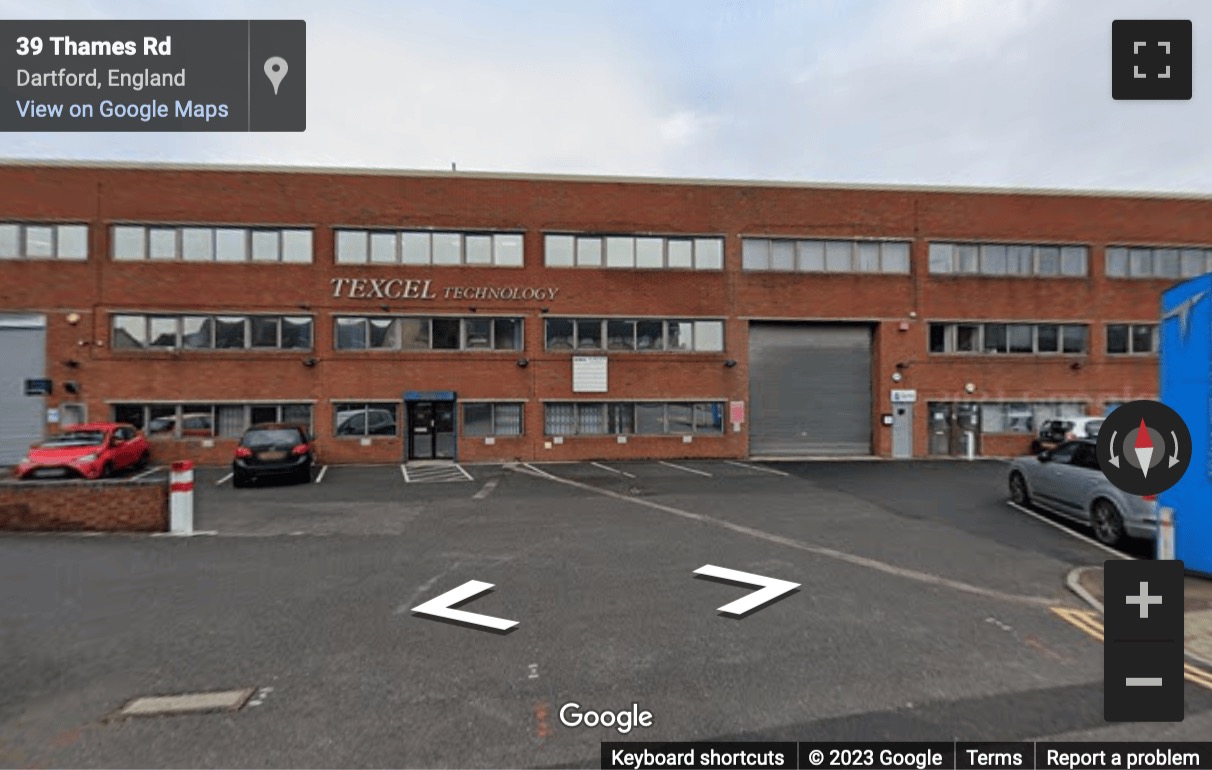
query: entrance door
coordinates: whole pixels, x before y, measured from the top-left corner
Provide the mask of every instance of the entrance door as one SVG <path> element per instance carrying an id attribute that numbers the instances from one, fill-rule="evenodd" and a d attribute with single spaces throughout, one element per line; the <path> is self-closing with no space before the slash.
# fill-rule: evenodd
<path id="1" fill-rule="evenodd" d="M 892 446 L 892 454 L 894 459 L 908 459 L 913 457 L 913 403 L 898 403 L 893 405 Z"/>
<path id="2" fill-rule="evenodd" d="M 929 406 L 930 414 L 930 428 L 929 451 L 932 456 L 966 456 L 969 440 L 973 445 L 974 455 L 980 455 L 980 404 L 959 402 L 931 402 Z"/>
<path id="3" fill-rule="evenodd" d="M 453 459 L 455 447 L 454 424 L 454 401 L 406 401 L 408 424 L 407 460 Z"/>
<path id="4" fill-rule="evenodd" d="M 952 416 L 951 412 L 952 404 L 948 402 L 930 402 L 929 407 L 930 418 L 929 423 L 929 454 L 933 456 L 945 456 L 951 454 L 951 430 Z"/>

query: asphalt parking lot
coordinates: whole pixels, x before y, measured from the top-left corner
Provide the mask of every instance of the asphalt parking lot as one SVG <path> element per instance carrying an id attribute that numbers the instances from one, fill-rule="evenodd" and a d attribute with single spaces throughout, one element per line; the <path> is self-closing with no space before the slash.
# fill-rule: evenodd
<path id="1" fill-rule="evenodd" d="M 1154 726 L 1108 725 L 1102 719 L 1101 642 L 1057 617 L 1053 608 L 1082 609 L 1063 584 L 1069 569 L 1105 560 L 1103 550 L 1006 505 L 1003 462 L 742 463 L 738 462 L 639 462 L 467 466 L 440 482 L 397 466 L 320 468 L 309 483 L 234 490 L 219 467 L 196 471 L 196 529 L 217 534 L 194 537 L 0 536 L 0 654 L 16 664 L 0 668 L 0 766 L 535 767 L 596 766 L 602 740 L 921 740 L 1142 739 L 1156 735 Z M 256 688 L 256 705 L 231 713 L 110 721 L 104 719 L 133 697 Z M 708 564 L 798 583 L 799 591 L 739 621 L 718 611 L 750 590 L 694 578 Z M 461 608 L 519 623 L 509 634 L 490 633 L 415 615 L 412 609 L 473 579 L 494 588 Z M 654 714 L 654 726 L 625 736 L 605 728 L 565 727 L 557 714 L 569 702 L 601 711 L 638 706 Z M 1205 737 L 1212 728 L 1212 691 L 1190 684 L 1186 722 L 1168 727 L 1171 739 Z"/>

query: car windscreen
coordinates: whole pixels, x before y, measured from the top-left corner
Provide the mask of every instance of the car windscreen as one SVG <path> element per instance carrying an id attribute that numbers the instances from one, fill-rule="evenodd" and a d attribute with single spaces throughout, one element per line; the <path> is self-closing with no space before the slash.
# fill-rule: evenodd
<path id="1" fill-rule="evenodd" d="M 82 446 L 98 446 L 104 443 L 106 433 L 99 431 L 75 431 L 58 435 L 44 441 L 40 446 L 46 448 Z"/>
<path id="2" fill-rule="evenodd" d="M 262 430 L 250 431 L 244 435 L 240 445 L 251 448 L 262 448 L 282 446 L 292 447 L 300 443 L 304 443 L 304 439 L 298 430 L 290 429 L 266 429 Z"/>

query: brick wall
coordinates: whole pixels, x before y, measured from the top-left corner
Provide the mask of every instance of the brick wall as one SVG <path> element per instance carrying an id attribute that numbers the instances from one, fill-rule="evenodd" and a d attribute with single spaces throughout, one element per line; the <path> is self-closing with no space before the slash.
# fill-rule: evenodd
<path id="1" fill-rule="evenodd" d="M 323 462 L 393 462 L 403 457 L 403 440 L 374 440 L 370 446 L 332 437 L 332 401 L 399 401 L 403 390 L 456 390 L 460 398 L 524 400 L 526 436 L 486 445 L 481 439 L 460 440 L 461 459 L 572 459 L 590 457 L 746 456 L 749 428 L 684 444 L 678 437 L 633 438 L 626 446 L 600 439 L 573 439 L 547 450 L 542 430 L 543 401 L 572 398 L 570 354 L 543 350 L 543 318 L 564 315 L 706 316 L 728 319 L 724 353 L 611 356 L 609 399 L 749 401 L 748 319 L 854 320 L 875 326 L 872 375 L 874 451 L 891 455 L 891 429 L 879 425 L 893 388 L 916 389 L 919 402 L 974 400 L 1028 401 L 1081 400 L 1096 414 L 1105 402 L 1157 395 L 1157 358 L 1105 355 L 1105 322 L 1156 322 L 1160 295 L 1171 281 L 1114 279 L 1104 275 L 1105 248 L 1114 244 L 1212 244 L 1212 200 L 957 191 L 834 189 L 800 186 L 516 178 L 458 173 L 406 174 L 307 173 L 0 166 L 3 218 L 90 222 L 92 259 L 86 263 L 0 262 L 0 309 L 48 311 L 48 377 L 80 381 L 91 418 L 108 420 L 112 401 L 304 401 L 314 403 L 314 426 Z M 393 353 L 333 351 L 333 314 L 379 314 L 381 300 L 333 298 L 333 277 L 408 277 L 433 281 L 439 300 L 387 302 L 391 314 L 509 314 L 525 316 L 525 368 L 517 366 L 518 352 Z M 314 226 L 313 265 L 115 262 L 109 259 L 109 225 L 120 222 Z M 109 348 L 109 314 L 120 311 L 314 313 L 315 351 L 114 351 Z M 524 230 L 524 268 L 334 265 L 334 227 Z M 542 234 L 553 231 L 603 233 L 718 234 L 725 238 L 725 269 L 718 272 L 545 268 Z M 742 272 L 742 236 L 904 238 L 913 241 L 911 275 L 821 275 Z M 1045 356 L 946 356 L 927 352 L 930 320 L 1082 321 L 1091 324 L 1088 354 Z M 929 275 L 930 240 L 1087 244 L 1089 276 L 1032 279 Z M 442 288 L 473 285 L 556 286 L 560 294 L 549 303 L 445 299 Z M 157 443 L 155 462 L 187 457 L 206 463 L 230 463 L 234 441 L 215 438 L 212 448 L 195 441 Z M 915 455 L 928 453 L 928 409 L 915 410 Z M 989 446 L 1017 446 L 1022 437 L 991 438 Z M 83 316 L 75 326 L 64 320 L 72 311 Z"/>
<path id="2" fill-rule="evenodd" d="M 90 481 L 26 482 L 7 480 L 0 482 L 0 530 L 15 531 L 104 531 L 159 532 L 167 531 L 169 522 L 169 496 L 167 483 L 144 481 Z"/>

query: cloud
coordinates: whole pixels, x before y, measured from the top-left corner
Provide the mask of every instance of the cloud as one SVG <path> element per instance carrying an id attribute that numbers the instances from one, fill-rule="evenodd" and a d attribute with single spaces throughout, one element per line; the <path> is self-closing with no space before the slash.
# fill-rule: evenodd
<path id="1" fill-rule="evenodd" d="M 1212 29 L 1212 5 L 1156 0 L 1150 16 L 1194 19 L 1196 95 L 1190 102 L 1114 102 L 1110 97 L 1110 21 L 1140 15 L 1132 0 L 856 0 L 852 2 L 735 2 L 570 4 L 541 0 L 512 4 L 450 0 L 444 3 L 245 4 L 232 1 L 198 8 L 213 17 L 303 17 L 309 21 L 309 129 L 301 134 L 9 135 L 5 145 L 18 155 L 423 168 L 532 172 L 761 178 L 855 182 L 1111 188 L 1212 191 L 1212 149 L 1201 128 L 1212 123 L 1212 103 L 1199 84 L 1212 81 L 1212 64 L 1201 58 L 1201 29 Z M 64 13 L 154 18 L 156 4 L 100 2 L 58 7 Z"/>

